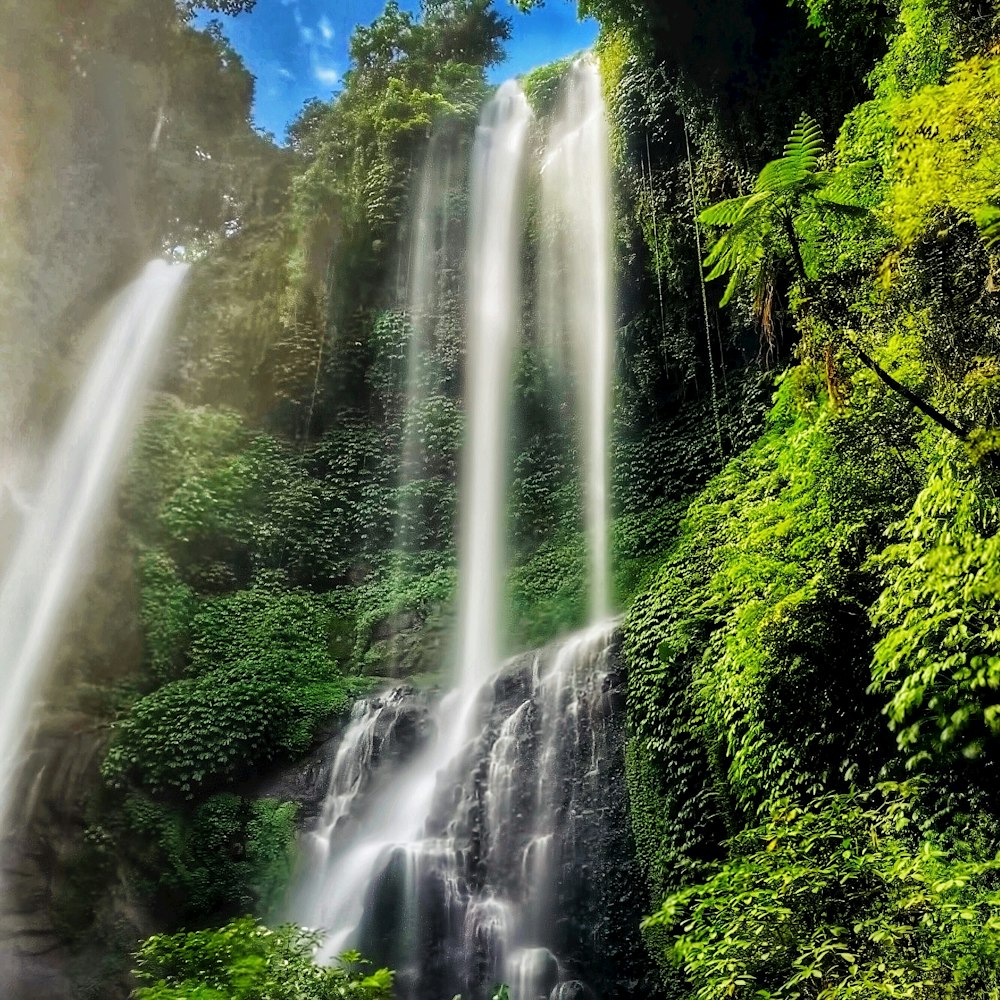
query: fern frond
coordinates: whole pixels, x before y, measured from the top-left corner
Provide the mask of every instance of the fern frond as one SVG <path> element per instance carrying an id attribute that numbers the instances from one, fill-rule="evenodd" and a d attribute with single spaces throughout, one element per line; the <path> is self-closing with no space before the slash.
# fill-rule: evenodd
<path id="1" fill-rule="evenodd" d="M 735 267 L 738 263 L 740 256 L 738 243 L 727 236 L 719 240 L 711 249 L 703 264 L 706 269 L 711 268 L 710 273 L 706 275 L 706 280 L 713 280 Z"/>
<path id="2" fill-rule="evenodd" d="M 698 216 L 698 220 L 705 225 L 720 226 L 726 226 L 734 224 L 739 219 L 750 196 L 744 195 L 720 202 L 703 210 Z"/>
<path id="3" fill-rule="evenodd" d="M 741 269 L 737 269 L 733 271 L 722 298 L 720 301 L 720 308 L 724 308 L 732 299 L 739 285 L 741 276 Z"/>
<path id="4" fill-rule="evenodd" d="M 757 214 L 747 212 L 735 222 L 711 248 L 703 264 L 707 268 L 716 268 L 710 277 L 716 277 L 738 265 L 741 260 L 753 258 L 758 247 L 762 245 L 771 226 L 769 219 Z"/>
<path id="5" fill-rule="evenodd" d="M 800 170 L 813 173 L 818 167 L 824 148 L 822 132 L 817 122 L 804 113 L 793 130 L 786 144 L 782 158 Z"/>
<path id="6" fill-rule="evenodd" d="M 781 159 L 767 163 L 756 180 L 755 191 L 760 194 L 774 194 L 778 195 L 801 194 L 822 186 L 821 175 L 802 168 L 793 161 Z"/>
<path id="7" fill-rule="evenodd" d="M 794 162 L 781 158 L 769 162 L 762 168 L 755 185 L 755 192 L 760 193 L 772 193 L 779 194 L 784 193 L 800 184 L 809 177 L 808 171 L 802 170 Z"/>

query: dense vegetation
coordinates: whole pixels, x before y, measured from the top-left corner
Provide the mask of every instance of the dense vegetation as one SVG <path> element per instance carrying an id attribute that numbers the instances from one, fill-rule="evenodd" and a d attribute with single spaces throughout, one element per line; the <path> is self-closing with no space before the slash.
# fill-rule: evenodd
<path id="1" fill-rule="evenodd" d="M 602 24 L 598 51 L 612 117 L 618 201 L 619 318 L 614 458 L 616 595 L 624 614 L 632 831 L 650 895 L 644 932 L 669 998 L 968 998 L 1000 995 L 1000 811 L 995 773 L 1000 723 L 1000 298 L 1000 63 L 997 6 L 985 0 L 588 0 L 579 7 Z M 196 261 L 178 346 L 132 459 L 119 504 L 142 639 L 141 664 L 112 683 L 81 665 L 70 690 L 111 732 L 84 846 L 68 866 L 62 903 L 80 937 L 90 931 L 124 962 L 130 948 L 94 902 L 95 879 L 121 879 L 167 932 L 145 942 L 136 958 L 140 998 L 388 996 L 388 973 L 312 966 L 313 937 L 289 927 L 271 932 L 240 913 L 269 917 L 290 874 L 295 805 L 258 795 L 256 778 L 300 757 L 380 679 L 438 673 L 447 664 L 455 591 L 455 482 L 462 428 L 463 160 L 510 27 L 488 0 L 426 0 L 418 17 L 393 5 L 351 40 L 352 67 L 334 100 L 306 104 L 281 148 L 248 125 L 253 82 L 218 28 L 196 33 L 182 4 L 114 2 L 74 21 L 74 4 L 45 0 L 30 33 L 1 41 L 26 109 L 25 196 L 0 238 L 8 327 L 40 330 L 36 354 L 5 369 L 20 407 L 48 418 L 54 389 L 26 396 L 43 354 L 69 342 L 69 303 L 93 300 L 157 246 Z M 526 343 L 518 361 L 511 491 L 510 649 L 544 642 L 584 621 L 586 594 L 573 445 L 525 303 Z M 99 77 L 107 57 L 132 85 L 121 175 L 146 208 L 125 227 L 112 204 L 108 240 L 83 274 L 71 266 L 92 237 L 74 212 L 55 227 L 44 210 L 61 184 L 105 206 L 112 186 L 87 168 L 102 162 L 86 123 L 102 119 L 103 88 L 75 92 L 76 120 L 46 117 L 76 80 Z M 436 251 L 437 285 L 427 315 L 410 309 L 407 220 L 423 163 L 455 167 Z M 523 81 L 543 115 L 565 66 L 556 64 Z M 420 394 L 407 398 L 408 344 L 421 328 Z M 33 290 L 50 273 L 64 276 L 65 302 L 50 307 Z M 253 4 L 197 3 L 230 12 Z M 79 40 L 69 57 L 58 32 Z"/>

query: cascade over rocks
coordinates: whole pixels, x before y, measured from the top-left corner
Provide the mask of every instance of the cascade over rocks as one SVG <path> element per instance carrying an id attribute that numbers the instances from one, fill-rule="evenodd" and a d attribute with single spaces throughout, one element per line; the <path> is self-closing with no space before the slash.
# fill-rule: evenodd
<path id="1" fill-rule="evenodd" d="M 624 681 L 618 632 L 602 625 L 557 644 L 512 658 L 475 696 L 473 737 L 437 775 L 426 826 L 411 841 L 384 845 L 364 893 L 360 922 L 351 940 L 376 961 L 398 969 L 398 996 L 406 1000 L 429 1000 L 458 993 L 471 998 L 486 997 L 499 981 L 509 982 L 514 996 L 531 1000 L 631 996 L 638 979 L 649 996 L 656 996 L 655 977 L 636 930 L 646 904 L 629 834 L 624 774 Z M 373 834 L 387 790 L 391 793 L 434 727 L 448 724 L 448 715 L 432 709 L 426 695 L 404 687 L 360 703 L 335 750 L 331 740 L 323 751 L 333 755 L 324 804 L 304 802 L 308 820 L 303 838 L 310 880 L 330 879 L 344 850 Z M 324 925 L 322 895 L 312 916 Z"/>

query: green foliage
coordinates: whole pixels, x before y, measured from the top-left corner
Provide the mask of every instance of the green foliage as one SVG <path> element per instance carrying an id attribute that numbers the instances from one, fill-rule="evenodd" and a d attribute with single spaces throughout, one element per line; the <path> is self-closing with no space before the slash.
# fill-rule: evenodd
<path id="1" fill-rule="evenodd" d="M 1000 185 L 1000 57 L 976 56 L 956 66 L 941 86 L 927 86 L 891 104 L 890 111 L 898 136 L 888 209 L 894 227 L 905 244 L 948 224 L 950 216 L 957 212 L 974 219 L 988 241 L 996 238 Z"/>
<path id="2" fill-rule="evenodd" d="M 730 859 L 716 868 L 709 879 L 672 895 L 646 924 L 668 929 L 673 937 L 671 953 L 690 979 L 692 999 L 719 1000 L 726 997 L 783 1000 L 869 998 L 968 998 L 994 995 L 1000 986 L 998 861 L 976 862 L 931 840 L 918 841 L 911 832 L 906 789 L 888 786 L 874 793 L 827 796 L 800 808 L 790 803 L 778 803 L 768 821 L 739 835 L 730 843 Z"/>
<path id="3" fill-rule="evenodd" d="M 879 30 L 879 20 L 884 17 L 884 4 L 880 0 L 798 0 L 789 0 L 789 4 L 806 8 L 809 25 L 818 30 L 826 43 L 837 48 L 858 44 L 858 40 Z"/>
<path id="4" fill-rule="evenodd" d="M 149 670 L 160 681 L 169 681 L 184 671 L 193 621 L 197 606 L 197 599 L 193 591 L 179 579 L 175 565 L 167 555 L 151 549 L 140 556 L 140 574 L 141 600 L 140 615 L 145 639 L 146 655 Z"/>
<path id="5" fill-rule="evenodd" d="M 284 571 L 294 583 L 322 585 L 371 572 L 384 556 L 393 532 L 392 478 L 399 439 L 380 428 L 358 420 L 344 421 L 305 452 L 297 452 L 273 436 L 251 432 L 235 412 L 163 402 L 143 428 L 132 469 L 126 501 L 130 517 L 142 533 L 144 541 L 162 548 L 176 564 L 178 577 L 196 590 L 209 593 L 229 590 L 268 570 Z M 420 432 L 427 433 L 429 446 L 443 447 L 446 435 L 455 435 L 452 404 L 435 425 L 432 413 L 427 413 Z M 455 461 L 442 453 L 441 462 Z"/>
<path id="6" fill-rule="evenodd" d="M 357 594 L 354 658 L 355 665 L 363 674 L 398 676 L 419 672 L 436 673 L 447 667 L 450 650 L 447 628 L 456 591 L 457 573 L 452 560 L 431 551 L 424 560 L 399 562 L 379 579 L 359 588 Z M 401 634 L 413 642 L 400 642 Z"/>
<path id="7" fill-rule="evenodd" d="M 584 625 L 587 611 L 586 551 L 582 533 L 566 544 L 545 544 L 540 546 L 525 564 L 514 569 L 509 575 L 511 613 L 509 631 L 513 650 L 540 645 Z"/>
<path id="8" fill-rule="evenodd" d="M 294 858 L 297 805 L 268 799 L 249 800 L 230 793 L 216 794 L 189 808 L 170 804 L 134 792 L 125 798 L 116 822 L 120 827 L 120 851 L 137 870 L 136 885 L 142 895 L 153 907 L 171 915 L 173 919 L 252 911 L 267 913 L 279 904 L 290 877 Z"/>
<path id="9" fill-rule="evenodd" d="M 952 0 L 896 0 L 897 19 L 887 53 L 870 75 L 869 82 L 878 96 L 887 97 L 910 94 L 925 85 L 941 83 L 950 67 L 958 57 L 959 35 L 956 12 L 963 5 Z"/>
<path id="10" fill-rule="evenodd" d="M 824 145 L 818 123 L 804 115 L 791 133 L 781 157 L 766 164 L 755 181 L 753 193 L 722 201 L 704 210 L 699 216 L 700 223 L 727 229 L 710 250 L 705 262 L 708 281 L 726 275 L 730 278 L 720 305 L 726 305 L 740 288 L 747 290 L 766 329 L 770 326 L 776 275 L 782 260 L 791 257 L 795 263 L 796 277 L 803 281 L 817 277 L 822 253 L 816 237 L 824 214 L 863 212 L 863 205 L 852 195 L 852 174 L 870 164 L 855 164 L 849 172 L 830 173 L 819 170 Z"/>
<path id="11" fill-rule="evenodd" d="M 294 184 L 290 217 L 296 243 L 290 258 L 294 289 L 312 288 L 320 300 L 331 304 L 329 318 L 334 329 L 349 331 L 358 311 L 382 305 L 397 238 L 397 220 L 402 217 L 413 166 L 431 129 L 472 125 L 486 92 L 484 68 L 500 60 L 510 27 L 487 0 L 460 0 L 456 3 L 433 0 L 423 6 L 420 19 L 391 2 L 371 25 L 357 28 L 350 44 L 352 66 L 336 99 L 322 110 L 312 104 L 289 130 L 294 145 L 311 159 Z M 318 246 L 323 264 L 319 269 L 308 266 Z"/>
<path id="12" fill-rule="evenodd" d="M 206 407 L 186 407 L 173 400 L 164 398 L 156 401 L 141 429 L 131 459 L 125 499 L 127 515 L 149 538 L 169 538 L 163 519 L 166 509 L 173 505 L 175 518 L 185 519 L 177 510 L 181 504 L 173 499 L 180 490 L 195 491 L 189 484 L 205 483 L 218 477 L 220 468 L 233 461 L 248 444 L 251 438 L 238 414 L 231 410 Z"/>
<path id="13" fill-rule="evenodd" d="M 330 649 L 332 611 L 324 597 L 262 585 L 252 589 L 205 602 L 192 620 L 188 676 L 169 682 L 137 700 L 116 726 L 116 738 L 104 762 L 103 775 L 116 786 L 135 784 L 153 793 L 187 797 L 235 780 L 249 770 L 283 756 L 305 751 L 318 725 L 332 715 L 345 712 L 358 689 L 355 683 L 342 675 Z"/>
<path id="14" fill-rule="evenodd" d="M 725 468 L 690 504 L 657 570 L 634 601 L 624 623 L 630 733 L 626 770 L 637 851 L 656 904 L 667 892 L 705 877 L 705 866 L 719 857 L 726 832 L 734 833 L 787 797 L 798 803 L 875 778 L 892 747 L 882 736 L 878 701 L 867 694 L 872 639 L 864 612 L 876 589 L 863 563 L 898 506 L 912 501 L 912 483 L 902 480 L 894 442 L 869 433 L 864 414 L 831 411 L 816 372 L 805 364 L 782 380 L 766 434 Z M 662 937 L 662 929 L 650 928 L 650 944 Z"/>
<path id="15" fill-rule="evenodd" d="M 346 953 L 335 966 L 321 966 L 312 959 L 321 939 L 318 934 L 289 924 L 271 930 L 247 916 L 219 928 L 168 935 L 158 934 L 145 940 L 136 954 L 135 977 L 141 984 L 133 995 L 135 1000 L 264 1000 L 339 1000 L 346 997 L 356 1000 L 390 1000 L 394 975 L 386 969 L 373 970 L 357 953 Z"/>
<path id="16" fill-rule="evenodd" d="M 983 752 L 985 740 L 1000 730 L 1000 594 L 1000 527 L 995 500 L 985 495 L 981 484 L 960 476 L 955 467 L 946 462 L 934 470 L 907 517 L 894 528 L 895 541 L 876 560 L 885 577 L 885 587 L 872 611 L 872 618 L 881 635 L 874 652 L 872 690 L 892 697 L 885 710 L 902 749 L 927 754 L 927 747 L 963 749 L 971 757 Z"/>
<path id="17" fill-rule="evenodd" d="M 536 115 L 545 116 L 554 109 L 565 76 L 572 64 L 572 58 L 564 58 L 538 67 L 526 74 L 520 81 L 523 91 Z"/>
<path id="18" fill-rule="evenodd" d="M 222 13 L 233 16 L 242 13 L 250 12 L 256 6 L 256 0 L 181 0 L 181 5 L 192 14 L 199 8 L 214 12 Z"/>

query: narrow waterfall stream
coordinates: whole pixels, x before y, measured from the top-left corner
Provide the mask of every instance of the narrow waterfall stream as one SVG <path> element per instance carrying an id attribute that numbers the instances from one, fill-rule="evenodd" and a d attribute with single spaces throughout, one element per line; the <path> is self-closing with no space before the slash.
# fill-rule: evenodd
<path id="1" fill-rule="evenodd" d="M 591 617 L 595 620 L 609 616 L 612 603 L 609 562 L 610 550 L 608 535 L 610 520 L 608 425 L 612 391 L 614 302 L 611 250 L 612 210 L 610 139 L 600 74 L 594 61 L 588 56 L 577 61 L 570 71 L 549 135 L 542 166 L 541 207 L 548 232 L 543 234 L 541 269 L 543 335 L 564 355 L 564 365 L 571 372 L 581 424 L 580 433 L 588 547 L 588 576 Z"/>
<path id="2" fill-rule="evenodd" d="M 495 670 L 500 658 L 499 619 L 505 570 L 505 481 L 513 352 L 520 316 L 520 273 L 524 219 L 520 195 L 531 110 L 518 84 L 508 81 L 484 110 L 474 147 L 472 168 L 466 361 L 466 439 L 460 483 L 461 534 L 459 544 L 459 686 L 468 693 Z"/>
<path id="3" fill-rule="evenodd" d="M 441 455 L 428 454 L 420 440 L 429 407 L 453 405 L 445 393 L 448 374 L 439 359 L 441 331 L 437 321 L 454 289 L 450 267 L 461 243 L 453 198 L 463 186 L 466 171 L 460 161 L 463 154 L 459 137 L 446 130 L 432 135 L 421 167 L 410 235 L 410 251 L 406 271 L 405 303 L 409 322 L 409 340 L 406 352 L 405 406 L 396 519 L 396 548 L 407 556 L 419 553 L 429 517 L 427 497 L 419 491 L 421 480 L 440 472 Z"/>
<path id="4" fill-rule="evenodd" d="M 16 544 L 0 575 L 0 634 L 5 638 L 0 655 L 0 825 L 12 803 L 7 801 L 25 738 L 33 719 L 33 707 L 46 678 L 46 668 L 60 636 L 60 622 L 80 578 L 89 546 L 116 481 L 116 473 L 137 425 L 145 395 L 184 282 L 186 267 L 155 261 L 107 307 L 100 347 L 48 457 L 39 487 L 28 503 Z"/>
<path id="5" fill-rule="evenodd" d="M 630 909 L 628 863 L 609 844 L 627 839 L 623 768 L 623 691 L 616 663 L 609 566 L 608 436 L 613 319 L 610 170 L 600 76 L 587 58 L 569 72 L 560 109 L 550 123 L 541 170 L 542 204 L 557 234 L 543 248 L 540 278 L 549 337 L 572 385 L 579 421 L 592 625 L 559 643 L 501 664 L 500 614 L 507 566 L 505 508 L 513 358 L 522 313 L 523 195 L 534 116 L 517 83 L 505 83 L 483 111 L 473 152 L 470 202 L 466 366 L 466 438 L 460 484 L 459 607 L 455 686 L 437 705 L 403 688 L 359 705 L 332 762 L 326 801 L 316 827 L 304 835 L 300 874 L 289 917 L 328 931 L 325 958 L 354 946 L 398 971 L 398 995 L 405 1000 L 438 1000 L 460 994 L 467 1000 L 485 998 L 500 982 L 510 985 L 512 1000 L 602 996 L 600 955 L 612 947 L 611 913 Z M 431 194 L 426 174 L 415 240 L 425 243 Z M 423 298 L 428 276 L 419 276 L 417 291 Z M 413 336 L 423 336 L 419 314 Z"/>

